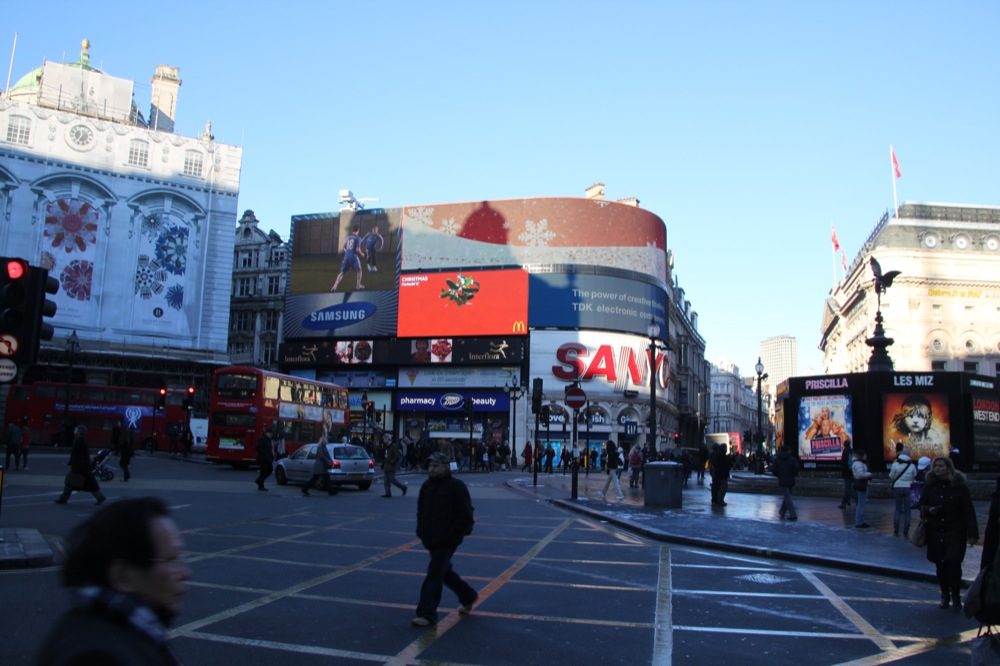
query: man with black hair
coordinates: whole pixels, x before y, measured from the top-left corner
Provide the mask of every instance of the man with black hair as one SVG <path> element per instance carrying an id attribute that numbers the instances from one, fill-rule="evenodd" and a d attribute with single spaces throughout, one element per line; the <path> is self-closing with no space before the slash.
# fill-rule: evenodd
<path id="1" fill-rule="evenodd" d="M 63 664 L 98 664 L 110 666 L 175 665 L 181 663 L 167 644 L 167 627 L 182 607 L 190 570 L 182 558 L 183 544 L 180 533 L 164 502 L 156 497 L 120 500 L 100 510 L 72 531 L 62 572 L 63 584 L 73 590 L 74 606 L 59 618 L 44 640 L 36 663 L 40 666 Z"/>

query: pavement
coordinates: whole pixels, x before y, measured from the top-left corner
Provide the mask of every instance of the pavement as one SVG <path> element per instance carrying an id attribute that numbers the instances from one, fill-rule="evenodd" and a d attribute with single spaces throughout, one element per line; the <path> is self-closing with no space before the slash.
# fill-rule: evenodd
<path id="1" fill-rule="evenodd" d="M 840 496 L 795 496 L 798 521 L 781 520 L 778 515 L 781 500 L 775 478 L 773 494 L 760 492 L 762 478 L 745 471 L 733 473 L 726 506 L 711 505 L 710 476 L 706 474 L 704 484 L 699 484 L 693 475 L 682 491 L 682 508 L 646 507 L 643 489 L 629 489 L 626 477 L 621 478 L 625 499 L 615 501 L 613 486 L 608 492 L 609 501 L 600 495 L 607 476 L 600 473 L 579 474 L 577 500 L 571 499 L 571 473 L 539 474 L 537 486 L 529 473 L 510 472 L 489 474 L 513 490 L 658 541 L 777 560 L 856 571 L 888 577 L 935 582 L 934 565 L 926 560 L 926 549 L 913 547 L 903 536 L 893 536 L 893 502 L 888 499 L 869 499 L 864 513 L 870 529 L 854 529 L 854 506 L 844 511 L 838 508 Z M 53 551 L 39 530 L 26 527 L 0 528 L 0 569 L 48 566 L 54 563 Z M 982 551 L 980 546 L 969 547 L 964 563 L 963 576 L 968 584 L 977 576 Z M 990 503 L 978 499 L 975 504 L 982 535 Z M 488 475 L 462 471 L 458 477 L 481 482 Z M 194 456 L 185 462 L 204 462 L 203 456 Z M 913 511 L 913 528 L 917 517 Z"/>

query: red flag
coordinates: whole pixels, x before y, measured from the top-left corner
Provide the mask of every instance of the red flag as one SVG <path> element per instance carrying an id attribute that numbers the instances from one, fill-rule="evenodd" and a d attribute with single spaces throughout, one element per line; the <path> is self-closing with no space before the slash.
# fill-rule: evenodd
<path id="1" fill-rule="evenodd" d="M 901 173 L 898 161 L 893 149 L 891 145 L 890 147 L 892 164 L 896 179 L 901 178 Z"/>
<path id="2" fill-rule="evenodd" d="M 842 263 L 844 271 L 846 272 L 847 268 L 846 255 L 843 250 L 841 250 L 842 258 Z"/>
<path id="3" fill-rule="evenodd" d="M 831 226 L 832 232 L 832 240 L 834 252 L 840 249 L 839 242 L 835 230 L 834 225 Z"/>

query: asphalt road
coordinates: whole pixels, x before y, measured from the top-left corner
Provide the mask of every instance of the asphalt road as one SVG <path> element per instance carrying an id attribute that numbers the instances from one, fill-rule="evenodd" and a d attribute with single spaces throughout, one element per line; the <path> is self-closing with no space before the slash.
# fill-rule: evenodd
<path id="1" fill-rule="evenodd" d="M 187 665 L 216 665 L 368 663 L 536 664 L 609 662 L 635 664 L 968 664 L 968 641 L 975 633 L 964 616 L 938 609 L 934 585 L 658 543 L 564 510 L 502 485 L 517 474 L 464 474 L 476 506 L 477 526 L 455 557 L 455 567 L 480 593 L 480 601 L 470 616 L 457 615 L 457 601 L 446 589 L 441 609 L 444 616 L 438 626 L 420 630 L 409 625 L 428 557 L 413 534 L 417 486 L 422 475 L 401 476 L 413 488 L 407 496 L 382 500 L 380 481 L 369 490 L 302 497 L 297 487 L 269 485 L 270 493 L 256 492 L 251 472 L 185 462 L 160 455 L 135 460 L 133 482 L 103 484 L 109 500 L 152 493 L 168 500 L 184 533 L 193 574 L 185 609 L 172 631 L 174 648 Z M 55 568 L 0 571 L 0 661 L 5 664 L 29 664 L 49 624 L 68 603 Z M 67 507 L 54 504 L 65 469 L 65 456 L 34 455 L 29 472 L 10 472 L 5 482 L 0 526 L 36 528 L 57 544 L 72 526 L 94 510 L 92 497 L 75 494 Z"/>

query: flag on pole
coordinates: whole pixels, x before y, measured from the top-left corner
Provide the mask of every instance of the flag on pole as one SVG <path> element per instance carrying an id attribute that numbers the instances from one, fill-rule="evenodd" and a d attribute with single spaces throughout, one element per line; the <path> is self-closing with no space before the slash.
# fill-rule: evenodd
<path id="1" fill-rule="evenodd" d="M 901 172 L 899 166 L 898 160 L 895 154 L 892 146 L 890 146 L 891 158 L 892 165 L 896 179 L 901 178 Z"/>
<path id="2" fill-rule="evenodd" d="M 846 256 L 845 252 L 841 249 L 842 259 L 842 263 L 844 271 L 846 272 L 847 268 Z"/>
<path id="3" fill-rule="evenodd" d="M 832 240 L 834 252 L 840 249 L 839 242 L 835 231 L 835 227 L 831 224 L 832 234 Z"/>

